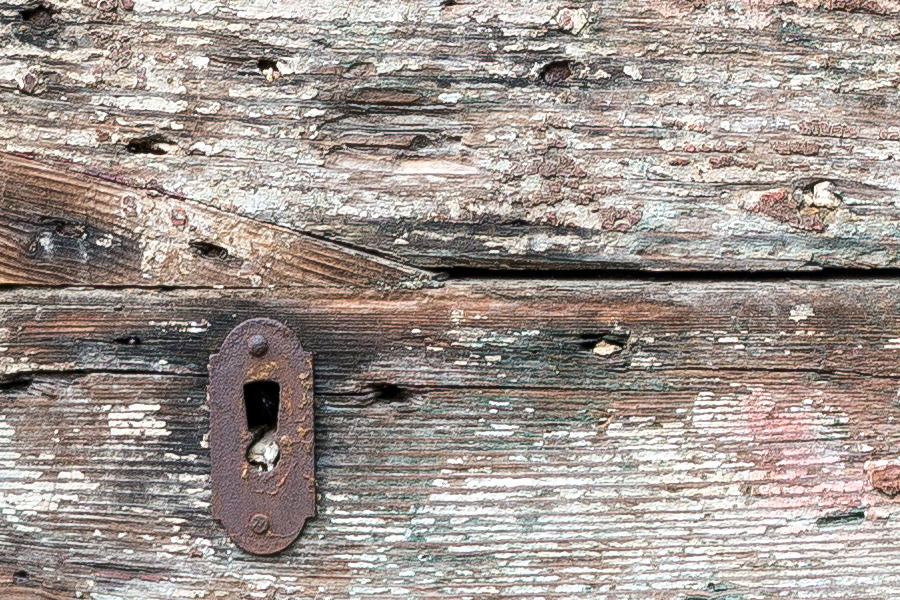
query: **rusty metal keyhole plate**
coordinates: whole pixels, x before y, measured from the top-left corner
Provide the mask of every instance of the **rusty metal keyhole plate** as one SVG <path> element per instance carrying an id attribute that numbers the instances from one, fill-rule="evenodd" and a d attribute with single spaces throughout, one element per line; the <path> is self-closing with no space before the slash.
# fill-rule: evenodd
<path id="1" fill-rule="evenodd" d="M 313 384 L 312 355 L 304 351 L 297 336 L 280 322 L 258 317 L 244 322 L 229 332 L 218 354 L 211 355 L 209 364 L 210 448 L 212 468 L 212 512 L 239 547 L 256 554 L 271 554 L 284 549 L 298 536 L 306 520 L 315 515 Z M 267 437 L 278 448 L 270 447 L 278 456 L 268 469 L 261 468 L 248 459 L 259 436 L 249 429 L 245 385 L 256 382 L 269 383 L 278 396 L 276 402 L 277 424 Z"/>

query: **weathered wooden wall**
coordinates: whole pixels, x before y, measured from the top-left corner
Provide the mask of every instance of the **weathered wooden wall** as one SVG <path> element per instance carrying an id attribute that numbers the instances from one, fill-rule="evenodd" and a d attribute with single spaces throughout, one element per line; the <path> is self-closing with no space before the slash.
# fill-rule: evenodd
<path id="1" fill-rule="evenodd" d="M 883 0 L 539 2 L 170 0 L 0 1 L 0 255 L 0 600 L 210 598 L 589 598 L 627 600 L 887 599 L 900 596 L 900 400 L 898 243 L 900 130 L 894 118 L 900 80 L 900 4 Z M 275 557 L 255 557 L 238 550 L 210 514 L 206 360 L 236 323 L 263 315 L 286 322 L 315 356 L 318 514 L 291 548 Z"/>

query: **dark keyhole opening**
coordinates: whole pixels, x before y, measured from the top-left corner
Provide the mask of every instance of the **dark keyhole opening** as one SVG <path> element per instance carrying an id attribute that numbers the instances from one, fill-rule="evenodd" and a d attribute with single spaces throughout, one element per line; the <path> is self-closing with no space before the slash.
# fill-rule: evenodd
<path id="1" fill-rule="evenodd" d="M 249 463 L 258 470 L 264 472 L 273 469 L 276 465 L 280 456 L 276 435 L 280 398 L 280 387 L 277 382 L 269 381 L 255 381 L 244 384 L 244 398 L 248 429 L 252 437 L 252 441 L 247 451 L 246 457 Z"/>

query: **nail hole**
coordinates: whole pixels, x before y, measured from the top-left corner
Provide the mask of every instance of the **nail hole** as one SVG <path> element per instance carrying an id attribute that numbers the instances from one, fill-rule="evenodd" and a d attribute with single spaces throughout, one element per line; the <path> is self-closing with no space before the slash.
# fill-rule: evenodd
<path id="1" fill-rule="evenodd" d="M 56 234 L 62 237 L 77 238 L 82 238 L 85 234 L 85 226 L 81 224 L 62 219 L 43 217 L 40 220 L 41 225 L 50 229 Z"/>
<path id="2" fill-rule="evenodd" d="M 277 60 L 262 58 L 257 61 L 257 67 L 259 71 L 269 82 L 273 82 L 281 76 L 280 72 L 277 65 Z"/>
<path id="3" fill-rule="evenodd" d="M 222 247 L 212 243 L 203 241 L 193 241 L 188 244 L 197 254 L 205 258 L 224 260 L 228 258 L 229 254 L 228 250 Z"/>
<path id="4" fill-rule="evenodd" d="M 277 382 L 269 381 L 253 381 L 245 384 L 243 390 L 248 429 L 253 439 L 246 455 L 248 462 L 258 470 L 263 472 L 272 470 L 277 463 L 280 455 L 276 437 L 278 415 L 280 400 L 280 387 Z"/>
<path id="5" fill-rule="evenodd" d="M 386 383 L 377 383 L 372 385 L 375 400 L 388 402 L 405 400 L 409 395 L 408 391 L 394 384 Z"/>
<path id="6" fill-rule="evenodd" d="M 406 149 L 411 150 L 419 150 L 423 149 L 432 145 L 432 141 L 429 137 L 425 135 L 417 134 L 408 142 Z"/>
<path id="7" fill-rule="evenodd" d="M 18 570 L 13 573 L 12 580 L 14 584 L 27 584 L 30 578 L 28 572 L 24 570 Z"/>
<path id="8" fill-rule="evenodd" d="M 133 139 L 127 143 L 126 149 L 128 152 L 136 154 L 143 154 L 164 155 L 170 152 L 176 145 L 170 140 L 159 134 L 152 135 Z"/>
<path id="9" fill-rule="evenodd" d="M 58 11 L 48 5 L 42 3 L 34 6 L 23 9 L 19 13 L 23 21 L 33 26 L 40 28 L 44 28 L 50 26 L 53 22 L 53 17 Z"/>
<path id="10" fill-rule="evenodd" d="M 581 342 L 578 343 L 582 349 L 590 351 L 594 354 L 600 356 L 608 356 L 619 353 L 625 348 L 630 336 L 626 333 L 606 332 L 599 332 L 597 333 L 587 333 L 580 335 Z"/>
<path id="11" fill-rule="evenodd" d="M 113 339 L 113 342 L 117 344 L 126 345 L 132 346 L 141 344 L 141 340 L 138 336 L 132 335 L 126 335 Z"/>
<path id="12" fill-rule="evenodd" d="M 571 67 L 573 63 L 569 60 L 558 60 L 549 63 L 542 68 L 539 73 L 539 80 L 546 85 L 554 86 L 567 79 L 572 75 Z"/>
<path id="13" fill-rule="evenodd" d="M 20 392 L 25 391 L 30 388 L 33 383 L 33 379 L 27 378 L 19 378 L 6 381 L 0 383 L 0 391 L 9 392 Z"/>

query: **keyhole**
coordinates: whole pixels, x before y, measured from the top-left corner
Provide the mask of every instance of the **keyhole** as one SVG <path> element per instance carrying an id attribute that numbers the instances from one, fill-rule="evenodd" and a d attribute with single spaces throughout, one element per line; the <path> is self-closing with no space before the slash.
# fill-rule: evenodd
<path id="1" fill-rule="evenodd" d="M 248 429 L 252 436 L 252 441 L 246 455 L 247 461 L 259 471 L 263 472 L 272 470 L 277 464 L 280 454 L 276 436 L 280 396 L 280 387 L 277 382 L 269 381 L 254 381 L 244 384 L 244 398 Z"/>

